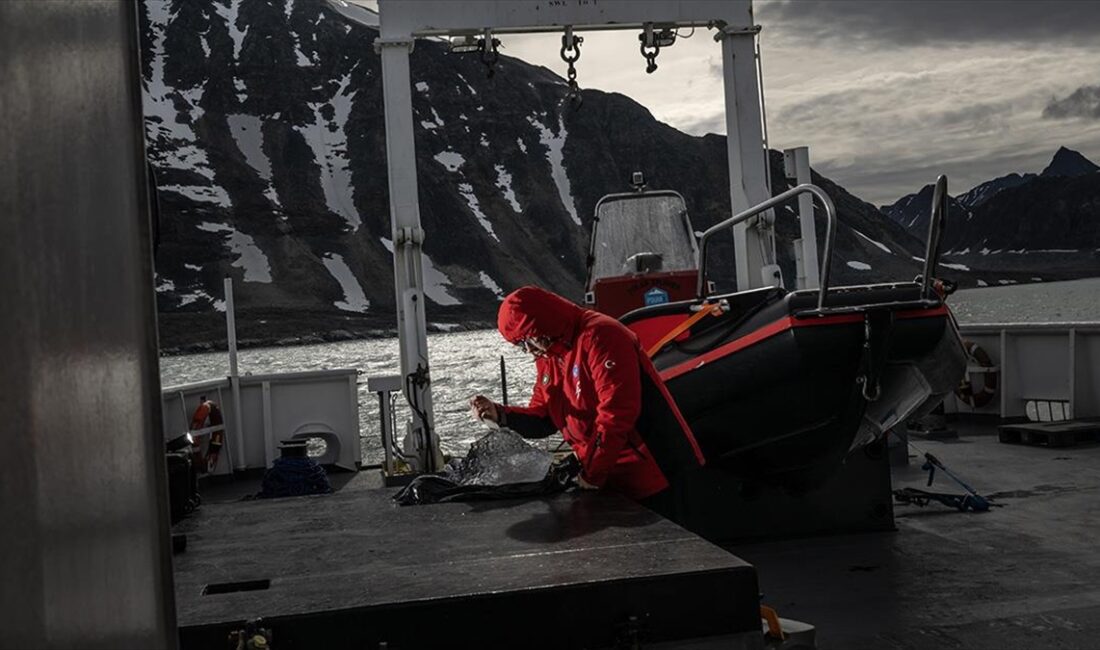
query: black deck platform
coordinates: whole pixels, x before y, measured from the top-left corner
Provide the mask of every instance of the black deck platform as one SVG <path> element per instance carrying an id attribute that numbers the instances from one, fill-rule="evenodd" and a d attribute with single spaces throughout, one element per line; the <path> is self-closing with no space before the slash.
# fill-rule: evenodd
<path id="1" fill-rule="evenodd" d="M 178 620 L 183 648 L 223 648 L 227 634 L 244 620 L 262 616 L 272 626 L 278 648 L 337 647 L 374 648 L 384 641 L 390 648 L 455 647 L 612 647 L 632 616 L 640 622 L 643 638 L 653 641 L 759 631 L 757 577 L 747 563 L 624 499 L 602 494 L 565 495 L 539 501 L 395 507 L 389 499 L 394 490 L 356 489 L 351 484 L 332 496 L 209 504 L 173 530 L 188 534 L 187 552 L 175 557 Z"/>

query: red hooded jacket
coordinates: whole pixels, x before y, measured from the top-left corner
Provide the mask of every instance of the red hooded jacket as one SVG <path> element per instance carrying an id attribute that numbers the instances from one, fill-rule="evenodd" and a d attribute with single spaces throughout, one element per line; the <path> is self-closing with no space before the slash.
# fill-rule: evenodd
<path id="1" fill-rule="evenodd" d="M 529 285 L 506 296 L 498 313 L 498 328 L 505 339 L 514 344 L 531 337 L 547 336 L 553 341 L 546 355 L 536 359 L 537 379 L 528 407 L 503 407 L 504 425 L 527 437 L 544 437 L 560 430 L 582 463 L 582 476 L 588 483 L 620 492 L 634 499 L 642 499 L 664 490 L 675 474 L 703 464 L 703 456 L 687 425 L 633 331 L 608 316 L 582 308 L 553 293 Z"/>

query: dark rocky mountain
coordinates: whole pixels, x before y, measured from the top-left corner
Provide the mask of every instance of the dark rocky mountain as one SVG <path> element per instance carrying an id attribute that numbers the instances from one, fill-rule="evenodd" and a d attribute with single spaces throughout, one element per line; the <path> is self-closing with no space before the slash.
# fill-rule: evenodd
<path id="1" fill-rule="evenodd" d="M 241 343 L 348 338 L 391 329 L 395 320 L 380 61 L 373 48 L 376 31 L 348 18 L 356 7 L 315 0 L 145 0 L 141 19 L 148 149 L 159 191 L 157 286 L 162 345 L 167 348 L 224 339 L 222 278 L 233 277 Z M 625 190 L 631 171 L 642 170 L 652 188 L 673 188 L 684 194 L 695 226 L 701 230 L 730 214 L 724 135 L 690 136 L 658 121 L 644 107 L 623 95 L 586 90 L 579 110 L 569 105 L 563 80 L 547 69 L 503 56 L 492 79 L 475 55 L 452 53 L 442 42 L 419 41 L 411 57 L 421 216 L 426 232 L 424 273 L 430 320 L 440 328 L 484 326 L 493 321 L 498 298 L 513 288 L 532 282 L 579 299 L 592 210 L 603 193 Z M 841 221 L 832 271 L 835 284 L 914 277 L 925 235 L 914 236 L 829 180 L 814 176 L 837 202 Z M 798 236 L 798 224 L 788 209 L 777 219 L 779 260 L 790 283 L 794 278 L 791 241 Z M 718 245 L 713 261 L 725 286 L 731 285 L 731 254 Z M 785 190 L 779 154 L 772 152 L 775 192 Z"/>
<path id="2" fill-rule="evenodd" d="M 956 197 L 957 201 L 968 209 L 974 209 L 1002 190 L 1021 185 L 1036 177 L 1036 174 L 1028 173 L 1022 174 L 1012 173 L 992 180 L 981 183 L 967 192 Z"/>
<path id="3" fill-rule="evenodd" d="M 962 250 L 1012 253 L 1019 256 L 1027 252 L 1055 251 L 1061 253 L 1079 252 L 1094 253 L 1100 246 L 1100 174 L 1094 173 L 1075 177 L 1049 176 L 1036 178 L 1025 184 L 1001 191 L 975 210 L 971 219 L 951 223 L 946 230 L 945 245 L 948 250 Z"/>
<path id="4" fill-rule="evenodd" d="M 1012 174 L 980 184 L 951 202 L 943 244 L 949 267 L 964 272 L 977 285 L 1100 276 L 1100 168 L 1076 151 L 1061 147 L 1041 174 Z M 903 225 L 915 236 L 926 236 L 932 187 L 927 185 L 920 193 L 904 197 L 892 206 L 883 206 L 882 211 Z"/>
<path id="5" fill-rule="evenodd" d="M 977 284 L 1007 283 L 1100 276 L 1100 172 L 1075 177 L 1055 176 L 1039 177 L 1019 186 L 1003 190 L 974 210 L 973 218 L 968 221 L 950 224 L 945 233 L 945 249 L 956 264 L 970 268 Z"/>
<path id="6" fill-rule="evenodd" d="M 930 184 L 925 186 L 917 193 L 904 196 L 892 205 L 882 207 L 881 211 L 892 220 L 923 240 L 927 238 L 934 192 L 934 185 Z M 948 216 L 951 221 L 970 218 L 970 210 L 963 204 L 954 198 L 948 198 Z"/>
<path id="7" fill-rule="evenodd" d="M 1040 176 L 1047 177 L 1055 176 L 1074 177 L 1090 174 L 1100 171 L 1100 167 L 1078 152 L 1061 146 L 1054 156 L 1050 164 L 1041 172 Z"/>

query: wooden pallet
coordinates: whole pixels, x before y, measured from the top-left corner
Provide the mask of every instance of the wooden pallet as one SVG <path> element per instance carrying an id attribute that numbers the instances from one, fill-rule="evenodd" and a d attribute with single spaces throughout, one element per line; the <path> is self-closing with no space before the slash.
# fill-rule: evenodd
<path id="1" fill-rule="evenodd" d="M 1086 421 L 1073 421 L 1003 425 L 998 427 L 1000 443 L 1019 444 L 1056 448 L 1069 447 L 1096 442 L 1100 442 L 1100 421 L 1090 420 Z"/>

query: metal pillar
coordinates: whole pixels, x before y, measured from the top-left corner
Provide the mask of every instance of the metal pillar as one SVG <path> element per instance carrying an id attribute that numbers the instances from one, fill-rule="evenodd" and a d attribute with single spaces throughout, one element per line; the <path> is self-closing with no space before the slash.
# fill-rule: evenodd
<path id="1" fill-rule="evenodd" d="M 391 215 L 397 320 L 400 345 L 401 374 L 406 379 L 403 392 L 413 411 L 414 418 L 412 435 L 420 466 L 416 470 L 427 472 L 435 471 L 437 449 L 431 435 L 434 425 L 426 331 L 425 300 L 423 292 L 422 253 L 424 234 L 420 220 L 413 127 L 409 57 L 414 42 L 409 34 L 392 36 L 383 23 L 381 36 L 376 42 L 382 62 L 389 192 Z M 383 21 L 387 4 L 382 4 Z"/>
<path id="2" fill-rule="evenodd" d="M 223 281 L 226 312 L 227 334 L 227 343 L 229 359 L 229 377 L 231 385 L 234 424 L 233 429 L 236 463 L 232 469 L 242 470 L 246 468 L 246 454 L 241 403 L 240 381 L 238 365 L 238 351 L 235 321 L 235 303 L 232 278 L 227 276 Z"/>
<path id="3" fill-rule="evenodd" d="M 50 2 L 0 1 L 0 231 L 0 277 L 6 278 L 0 321 L 0 402 L 4 448 L 0 458 L 0 648 L 129 648 L 168 649 L 177 647 L 160 396 L 149 200 L 144 151 L 137 14 L 140 4 L 127 0 Z"/>
<path id="4" fill-rule="evenodd" d="M 731 214 L 737 214 L 770 198 L 767 180 L 767 154 L 763 146 L 763 129 L 755 44 L 756 28 L 730 25 L 715 38 L 721 39 L 731 207 Z M 737 286 L 739 291 L 776 284 L 774 278 L 776 257 L 772 213 L 768 211 L 759 217 L 734 227 Z"/>
<path id="5" fill-rule="evenodd" d="M 796 255 L 797 277 L 797 289 L 814 289 L 820 287 L 818 254 L 814 214 L 813 197 L 807 193 L 799 197 L 800 238 L 796 243 L 800 255 Z M 811 183 L 811 171 L 809 161 L 808 146 L 784 150 L 785 175 L 797 185 Z"/>

